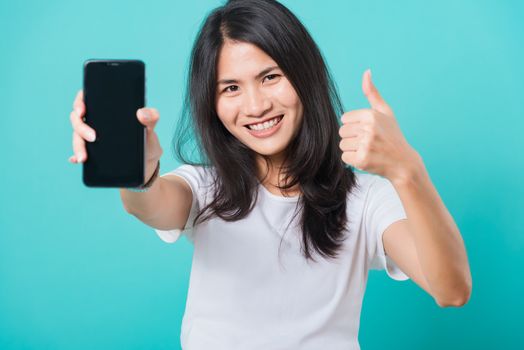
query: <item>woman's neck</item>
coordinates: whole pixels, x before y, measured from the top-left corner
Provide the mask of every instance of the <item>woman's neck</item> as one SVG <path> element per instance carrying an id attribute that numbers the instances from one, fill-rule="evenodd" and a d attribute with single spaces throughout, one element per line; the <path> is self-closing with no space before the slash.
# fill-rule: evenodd
<path id="1" fill-rule="evenodd" d="M 285 183 L 285 173 L 280 173 L 280 180 L 279 177 L 279 172 L 282 167 L 284 161 L 284 157 L 281 153 L 280 155 L 271 156 L 269 164 L 267 163 L 263 157 L 258 157 L 257 162 L 258 167 L 259 171 L 259 180 L 266 189 L 273 194 L 280 196 L 284 196 L 288 197 L 295 196 L 299 195 L 301 193 L 299 184 L 294 185 L 293 187 L 286 190 L 278 188 L 278 185 L 283 186 Z"/>

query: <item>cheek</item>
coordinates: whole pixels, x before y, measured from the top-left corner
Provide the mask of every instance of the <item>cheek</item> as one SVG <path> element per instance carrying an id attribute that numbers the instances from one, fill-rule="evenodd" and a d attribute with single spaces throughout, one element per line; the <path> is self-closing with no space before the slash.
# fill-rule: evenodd
<path id="1" fill-rule="evenodd" d="M 286 80 L 279 84 L 278 88 L 273 90 L 273 98 L 280 102 L 284 107 L 291 108 L 299 109 L 300 105 L 301 105 L 300 100 L 293 87 L 288 80 Z"/>
<path id="2" fill-rule="evenodd" d="M 292 85 L 286 79 L 285 83 L 279 84 L 278 90 L 275 88 L 273 98 L 277 101 L 284 107 L 294 111 L 294 116 L 292 123 L 298 129 L 302 122 L 303 114 L 303 107 L 301 101 Z"/>
<path id="3" fill-rule="evenodd" d="M 216 103 L 216 111 L 218 115 L 219 118 L 226 127 L 226 129 L 229 125 L 234 124 L 235 119 L 236 115 L 235 111 L 235 107 L 228 103 L 222 99 L 218 99 Z"/>

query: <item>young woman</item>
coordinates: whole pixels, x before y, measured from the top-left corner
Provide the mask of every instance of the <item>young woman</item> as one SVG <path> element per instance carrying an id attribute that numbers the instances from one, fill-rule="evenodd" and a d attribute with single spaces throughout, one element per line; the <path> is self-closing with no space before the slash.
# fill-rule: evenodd
<path id="1" fill-rule="evenodd" d="M 391 278 L 399 280 L 411 279 L 431 295 L 439 306 L 462 306 L 469 299 L 472 283 L 465 248 L 459 231 L 432 183 L 420 156 L 403 137 L 392 110 L 373 85 L 370 71 L 364 72 L 362 87 L 371 107 L 344 113 L 337 93 L 318 48 L 302 24 L 286 7 L 275 1 L 239 0 L 229 2 L 210 13 L 197 36 L 192 53 L 187 96 L 187 111 L 175 137 L 177 155 L 185 164 L 161 176 L 156 176 L 162 151 L 154 128 L 159 119 L 159 112 L 151 107 L 137 110 L 137 118 L 147 129 L 147 188 L 138 193 L 135 189 L 120 189 L 121 197 L 127 211 L 155 229 L 164 242 L 175 242 L 182 233 L 194 244 L 194 256 L 181 340 L 183 349 L 357 349 L 360 312 L 369 269 L 384 269 Z M 85 142 L 95 141 L 95 131 L 82 122 L 85 109 L 81 90 L 76 97 L 72 114 L 74 155 L 69 161 L 80 163 L 86 160 Z M 184 148 L 190 140 L 195 141 L 202 158 L 199 163 L 186 159 Z M 353 172 L 352 167 L 368 172 Z"/>

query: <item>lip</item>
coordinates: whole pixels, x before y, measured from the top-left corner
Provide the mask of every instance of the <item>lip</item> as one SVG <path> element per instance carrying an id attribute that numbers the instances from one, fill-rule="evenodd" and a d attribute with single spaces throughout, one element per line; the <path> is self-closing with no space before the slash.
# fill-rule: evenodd
<path id="1" fill-rule="evenodd" d="M 267 118 L 263 120 L 256 121 L 252 123 L 245 124 L 244 126 L 252 125 L 266 122 L 267 121 L 268 121 L 280 116 L 282 116 L 285 114 L 280 114 L 278 115 L 277 115 Z"/>
<path id="2" fill-rule="evenodd" d="M 275 125 L 271 128 L 266 130 L 253 130 L 249 128 L 246 126 L 247 131 L 252 135 L 259 138 L 263 138 L 268 137 L 276 133 L 280 128 L 282 124 L 285 115 L 280 115 L 278 116 L 282 116 L 281 120 Z M 270 120 L 276 117 L 271 117 L 273 118 L 267 119 Z"/>

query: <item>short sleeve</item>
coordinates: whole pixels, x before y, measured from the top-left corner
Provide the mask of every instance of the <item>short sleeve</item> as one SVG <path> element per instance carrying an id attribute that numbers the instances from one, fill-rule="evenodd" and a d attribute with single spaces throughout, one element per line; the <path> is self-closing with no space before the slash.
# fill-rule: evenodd
<path id="1" fill-rule="evenodd" d="M 189 216 L 186 224 L 183 229 L 162 230 L 158 229 L 154 229 L 158 236 L 166 243 L 175 243 L 181 235 L 185 235 L 193 244 L 193 221 L 199 210 L 202 199 L 201 191 L 205 183 L 205 176 L 202 167 L 185 164 L 165 174 L 162 174 L 161 177 L 168 175 L 175 175 L 181 177 L 190 186 L 192 193 L 192 203 Z"/>
<path id="2" fill-rule="evenodd" d="M 407 217 L 401 201 L 395 189 L 389 180 L 377 175 L 372 175 L 374 178 L 370 185 L 364 212 L 364 216 L 366 230 L 366 234 L 368 238 L 368 251 L 370 259 L 370 269 L 385 270 L 389 277 L 395 280 L 407 280 L 409 278 L 385 252 L 382 239 L 384 231 L 392 224 Z"/>

